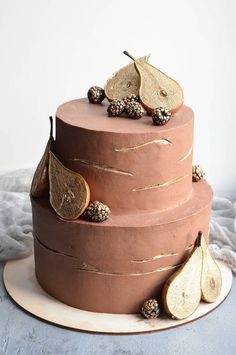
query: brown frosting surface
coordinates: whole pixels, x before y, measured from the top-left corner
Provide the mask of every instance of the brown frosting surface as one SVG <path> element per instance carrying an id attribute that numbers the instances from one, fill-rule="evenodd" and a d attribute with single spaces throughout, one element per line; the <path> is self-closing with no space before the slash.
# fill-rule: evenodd
<path id="1" fill-rule="evenodd" d="M 187 257 L 191 250 L 199 230 L 203 231 L 204 235 L 208 238 L 208 231 L 212 194 L 211 188 L 204 180 L 193 184 L 193 192 L 190 199 L 180 206 L 167 211 L 152 211 L 144 213 L 112 214 L 108 221 L 98 224 L 79 219 L 75 221 L 65 221 L 55 214 L 46 198 L 32 199 L 35 251 L 36 274 L 39 282 L 46 291 L 63 302 L 77 308 L 91 311 L 109 313 L 138 313 L 142 304 L 146 299 L 159 296 L 164 282 Z"/>
<path id="2" fill-rule="evenodd" d="M 194 115 L 191 109 L 183 105 L 179 111 L 174 114 L 166 126 L 153 126 L 151 116 L 145 116 L 139 120 L 135 120 L 122 117 L 113 118 L 106 116 L 107 103 L 101 104 L 91 104 L 85 99 L 69 101 L 57 109 L 55 153 L 67 167 L 80 173 L 89 184 L 91 192 L 91 200 L 99 200 L 108 205 L 115 215 L 125 211 L 131 212 L 169 209 L 179 205 L 190 198 L 192 191 L 192 152 Z"/>
<path id="3" fill-rule="evenodd" d="M 90 187 L 92 201 L 99 200 L 109 206 L 111 210 L 110 219 L 100 224 L 90 222 L 82 218 L 74 221 L 63 220 L 53 210 L 47 198 L 32 198 L 36 275 L 41 286 L 50 294 L 68 305 L 88 311 L 111 313 L 138 313 L 144 301 L 150 298 L 159 298 L 164 281 L 187 259 L 200 229 L 208 239 L 208 233 L 212 194 L 211 188 L 205 180 L 192 184 L 192 153 L 194 114 L 191 109 L 183 105 L 166 126 L 153 126 L 151 116 L 146 116 L 139 120 L 134 120 L 123 117 L 111 118 L 106 115 L 107 103 L 99 105 L 88 103 L 87 99 L 70 101 L 57 109 L 55 153 L 65 166 L 80 173 L 86 180 Z"/>

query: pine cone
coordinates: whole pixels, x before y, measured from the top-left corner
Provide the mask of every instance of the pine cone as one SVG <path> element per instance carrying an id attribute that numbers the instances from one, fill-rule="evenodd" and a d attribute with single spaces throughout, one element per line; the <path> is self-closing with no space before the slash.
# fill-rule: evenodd
<path id="1" fill-rule="evenodd" d="M 107 109 L 108 115 L 108 116 L 113 117 L 120 116 L 124 111 L 125 105 L 123 100 L 121 99 L 116 99 L 118 100 L 113 100 L 110 104 Z"/>
<path id="2" fill-rule="evenodd" d="M 90 204 L 86 210 L 86 216 L 91 220 L 94 222 L 100 222 L 104 221 L 108 219 L 110 214 L 110 210 L 108 206 L 98 201 L 94 201 L 94 202 Z"/>
<path id="3" fill-rule="evenodd" d="M 171 116 L 171 112 L 169 110 L 162 107 L 159 107 L 154 110 L 152 114 L 153 124 L 156 125 L 164 125 L 169 121 Z"/>
<path id="4" fill-rule="evenodd" d="M 125 110 L 126 110 L 129 104 L 135 102 L 139 102 L 139 97 L 137 95 L 133 94 L 132 94 L 128 96 L 123 99 L 125 106 Z"/>
<path id="5" fill-rule="evenodd" d="M 136 101 L 132 101 L 126 105 L 126 112 L 128 117 L 131 118 L 135 119 L 139 119 L 143 116 L 144 112 L 144 110 L 140 103 L 139 103 Z"/>
<path id="6" fill-rule="evenodd" d="M 157 318 L 159 316 L 160 312 L 158 303 L 156 299 L 150 299 L 146 301 L 145 301 L 143 305 L 141 310 L 141 314 L 145 317 L 149 319 L 153 318 Z"/>
<path id="7" fill-rule="evenodd" d="M 195 183 L 196 182 L 198 181 L 204 177 L 205 173 L 202 168 L 198 165 L 194 165 L 193 167 L 192 165 L 192 179 Z"/>
<path id="8" fill-rule="evenodd" d="M 89 89 L 87 94 L 89 102 L 92 103 L 101 103 L 105 98 L 105 92 L 103 88 L 96 86 L 94 86 Z"/>

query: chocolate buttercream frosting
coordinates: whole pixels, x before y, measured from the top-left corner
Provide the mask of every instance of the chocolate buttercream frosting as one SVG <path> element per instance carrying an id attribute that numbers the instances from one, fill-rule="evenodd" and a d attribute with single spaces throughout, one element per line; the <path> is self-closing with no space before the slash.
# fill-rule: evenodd
<path id="1" fill-rule="evenodd" d="M 208 236 L 212 191 L 205 179 L 192 184 L 192 155 L 194 114 L 191 109 L 183 105 L 165 126 L 154 126 L 150 116 L 145 116 L 139 120 L 131 120 L 124 117 L 111 118 L 106 115 L 107 102 L 100 105 L 90 104 L 84 99 L 69 102 L 59 107 L 56 114 L 56 136 L 54 153 L 66 167 L 81 174 L 89 184 L 91 195 L 91 201 L 98 200 L 109 206 L 111 210 L 110 218 L 105 222 L 98 224 L 80 218 L 74 221 L 65 221 L 54 212 L 47 198 L 32 198 L 36 276 L 43 289 L 59 300 L 71 306 L 89 311 L 109 313 L 138 313 L 144 300 L 159 297 L 164 281 L 180 266 L 190 253 L 199 230 Z"/>
<path id="2" fill-rule="evenodd" d="M 80 173 L 89 184 L 91 193 L 91 200 L 100 200 L 108 205 L 114 213 L 137 211 L 144 210 L 148 211 L 172 208 L 182 203 L 191 197 L 192 189 L 192 148 L 194 115 L 191 109 L 183 105 L 180 110 L 172 116 L 171 120 L 166 126 L 158 127 L 153 125 L 151 117 L 146 115 L 141 120 L 133 120 L 123 117 L 109 118 L 106 114 L 107 103 L 100 105 L 89 104 L 86 99 L 70 101 L 59 107 L 56 114 L 56 134 L 55 151 L 58 156 L 65 166 Z"/>

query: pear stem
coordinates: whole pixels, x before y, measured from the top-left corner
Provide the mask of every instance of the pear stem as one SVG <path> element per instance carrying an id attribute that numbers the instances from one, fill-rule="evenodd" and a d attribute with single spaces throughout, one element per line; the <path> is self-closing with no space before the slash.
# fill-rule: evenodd
<path id="1" fill-rule="evenodd" d="M 122 53 L 126 55 L 134 61 L 136 60 L 129 52 L 125 50 L 126 51 L 122 51 L 124 52 Z"/>
<path id="2" fill-rule="evenodd" d="M 201 239 L 203 234 L 202 231 L 199 231 L 198 233 L 198 237 L 196 239 L 195 246 L 198 247 L 201 245 Z"/>
<path id="3" fill-rule="evenodd" d="M 53 117 L 51 116 L 49 117 L 50 123 L 50 138 L 53 138 Z"/>

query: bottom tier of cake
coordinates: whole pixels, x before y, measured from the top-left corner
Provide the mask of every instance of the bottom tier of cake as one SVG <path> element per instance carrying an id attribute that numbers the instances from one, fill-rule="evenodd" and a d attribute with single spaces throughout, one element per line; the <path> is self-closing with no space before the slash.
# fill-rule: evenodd
<path id="1" fill-rule="evenodd" d="M 204 180 L 194 184 L 192 197 L 184 204 L 171 210 L 156 212 L 122 215 L 112 215 L 108 221 L 98 224 L 80 219 L 72 222 L 63 220 L 55 214 L 46 198 L 32 199 L 36 276 L 43 289 L 56 298 L 69 305 L 84 310 L 106 313 L 138 313 L 143 302 L 150 298 L 159 298 L 163 284 L 172 273 L 177 269 L 190 253 L 199 230 L 208 238 L 208 234 L 212 194 L 210 187 Z"/>

